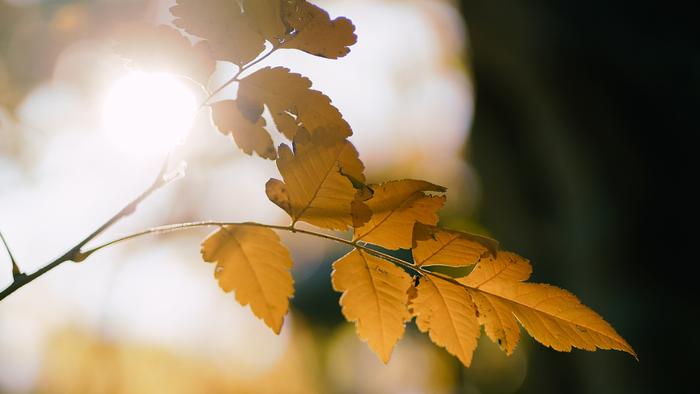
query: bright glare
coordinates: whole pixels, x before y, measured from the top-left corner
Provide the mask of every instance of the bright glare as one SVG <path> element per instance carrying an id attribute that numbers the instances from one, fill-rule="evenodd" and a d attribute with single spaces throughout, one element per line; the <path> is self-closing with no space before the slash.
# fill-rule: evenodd
<path id="1" fill-rule="evenodd" d="M 105 99 L 102 116 L 103 128 L 108 138 L 113 145 L 129 153 L 142 155 L 161 154 L 168 151 L 185 137 L 191 127 L 196 109 L 196 102 L 193 94 L 182 82 L 172 75 L 133 72 L 114 82 Z"/>

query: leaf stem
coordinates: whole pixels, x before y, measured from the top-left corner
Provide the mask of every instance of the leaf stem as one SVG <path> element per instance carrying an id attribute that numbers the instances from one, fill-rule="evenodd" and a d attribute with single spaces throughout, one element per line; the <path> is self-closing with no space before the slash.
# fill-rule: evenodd
<path id="1" fill-rule="evenodd" d="M 0 301 L 34 280 L 42 276 L 54 268 L 63 263 L 69 261 L 80 262 L 86 259 L 90 255 L 80 251 L 85 245 L 124 217 L 131 215 L 137 209 L 138 205 L 154 192 L 178 178 L 177 176 L 169 176 L 166 174 L 169 161 L 169 156 L 164 162 L 157 176 L 151 185 L 137 197 L 126 205 L 119 211 L 98 228 L 59 257 L 55 259 L 37 271 L 29 275 L 23 274 L 13 275 L 13 280 L 10 286 L 0 292 Z M 13 274 L 15 273 L 15 268 L 16 264 L 13 264 Z"/>
<path id="2" fill-rule="evenodd" d="M 199 107 L 200 109 L 207 105 L 212 98 L 219 93 L 225 88 L 234 82 L 239 81 L 240 75 L 251 67 L 261 62 L 267 58 L 276 51 L 280 47 L 274 46 L 266 54 L 239 68 L 235 75 L 225 82 L 215 90 L 208 94 L 205 100 L 201 103 Z"/>

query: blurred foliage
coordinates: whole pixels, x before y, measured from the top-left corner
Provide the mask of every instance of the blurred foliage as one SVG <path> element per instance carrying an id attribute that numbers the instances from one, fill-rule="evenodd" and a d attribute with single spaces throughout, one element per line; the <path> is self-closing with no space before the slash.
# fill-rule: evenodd
<path id="1" fill-rule="evenodd" d="M 5 107 L 11 111 L 19 104 L 26 94 L 40 82 L 50 78 L 56 58 L 68 44 L 82 38 L 99 36 L 114 22 L 128 18 L 132 18 L 142 12 L 145 3 L 132 1 L 116 2 L 84 1 L 86 0 L 40 2 L 21 6 L 9 4 L 3 0 L 0 0 L 0 106 Z"/>
<path id="2" fill-rule="evenodd" d="M 57 331 L 48 343 L 44 365 L 38 384 L 38 393 L 143 393 L 164 392 L 176 394 L 233 392 L 240 393 L 310 393 L 319 392 L 319 377 L 315 373 L 311 339 L 308 332 L 301 324 L 295 330 L 294 340 L 273 366 L 262 373 L 247 374 L 226 364 L 218 363 L 200 355 L 193 355 L 150 344 L 117 340 L 75 328 L 67 328 Z"/>

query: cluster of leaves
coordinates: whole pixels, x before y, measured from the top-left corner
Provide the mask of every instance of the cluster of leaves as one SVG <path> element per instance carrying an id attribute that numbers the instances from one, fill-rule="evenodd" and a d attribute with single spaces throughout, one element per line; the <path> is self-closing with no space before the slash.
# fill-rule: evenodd
<path id="1" fill-rule="evenodd" d="M 526 282 L 532 270 L 528 261 L 513 253 L 499 250 L 497 242 L 481 236 L 438 227 L 438 212 L 446 200 L 445 188 L 421 180 L 398 180 L 369 185 L 358 152 L 349 140 L 352 130 L 328 97 L 311 88 L 312 81 L 283 67 L 265 67 L 241 77 L 247 69 L 277 49 L 295 49 L 330 59 L 345 56 L 356 41 L 353 24 L 346 18 L 331 19 L 326 11 L 304 0 L 179 0 L 171 10 L 177 27 L 200 40 L 194 45 L 175 27 L 130 26 L 118 50 L 141 68 L 160 70 L 164 68 L 197 81 L 205 88 L 217 60 L 236 64 L 240 70 L 228 83 L 238 83 L 238 98 L 209 104 L 214 125 L 224 134 L 231 135 L 242 151 L 275 161 L 282 179 L 270 179 L 265 186 L 268 198 L 290 216 L 291 224 L 287 227 L 248 223 L 222 226 L 202 242 L 202 259 L 216 264 L 215 276 L 224 292 L 234 291 L 237 299 L 278 334 L 294 292 L 290 255 L 274 230 L 285 230 L 329 238 L 350 245 L 353 250 L 333 263 L 332 285 L 340 293 L 343 316 L 356 324 L 358 334 L 385 363 L 398 340 L 403 336 L 405 324 L 415 317 L 417 327 L 468 367 L 483 325 L 486 335 L 510 355 L 521 337 L 518 322 L 538 341 L 557 350 L 586 349 L 617 349 L 635 355 L 633 349 L 609 324 L 570 293 L 553 286 Z M 322 229 L 354 232 L 351 240 L 296 228 L 296 222 L 305 222 Z M 434 266 L 463 267 L 468 274 L 457 278 L 439 272 Z M 402 260 L 380 251 L 377 246 L 387 250 L 411 249 L 412 260 Z M 274 128 L 293 144 L 274 146 L 270 133 Z M 275 127 L 268 125 L 262 113 L 268 109 Z M 221 88 L 208 92 L 210 100 Z"/>

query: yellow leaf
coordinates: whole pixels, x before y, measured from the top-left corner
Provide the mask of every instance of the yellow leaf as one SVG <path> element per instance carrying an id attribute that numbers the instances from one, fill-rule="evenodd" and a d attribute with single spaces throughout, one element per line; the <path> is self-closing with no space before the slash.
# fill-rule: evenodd
<path id="1" fill-rule="evenodd" d="M 275 333 L 279 334 L 285 316 L 288 311 L 289 300 L 294 294 L 293 281 L 290 271 L 292 261 L 287 250 L 281 243 L 276 233 L 268 228 L 244 225 L 224 226 L 203 240 L 201 252 L 205 262 L 217 262 L 215 274 L 221 288 L 226 292 L 234 290 L 237 301 L 243 306 L 250 304 L 252 312 L 267 324 Z"/>
<path id="2" fill-rule="evenodd" d="M 476 348 L 480 330 L 475 307 L 465 288 L 445 280 L 426 276 L 421 279 L 417 289 L 417 295 L 410 305 L 416 318 L 416 323 L 421 332 L 427 332 L 431 340 L 439 346 L 443 347 L 451 354 L 455 355 L 466 366 L 470 365 L 473 353 Z"/>
<path id="3" fill-rule="evenodd" d="M 283 17 L 287 24 L 294 30 L 293 37 L 289 39 L 283 44 L 283 48 L 291 48 L 298 49 L 317 56 L 334 59 L 347 55 L 350 51 L 349 47 L 357 43 L 357 37 L 354 33 L 355 27 L 349 19 L 342 17 L 331 20 L 326 11 L 304 0 L 283 1 Z"/>
<path id="4" fill-rule="evenodd" d="M 389 360 L 394 346 L 403 335 L 405 322 L 411 318 L 407 308 L 408 292 L 412 285 L 412 278 L 401 269 L 388 262 L 356 249 L 333 263 L 332 282 L 334 290 L 343 293 L 340 299 L 343 314 L 348 321 L 355 322 L 358 335 L 361 339 L 367 342 L 370 347 L 386 364 Z"/>
<path id="5" fill-rule="evenodd" d="M 477 288 L 493 280 L 496 280 L 506 284 L 520 282 L 527 280 L 532 272 L 532 268 L 530 264 L 527 260 L 512 252 L 500 251 L 496 257 L 491 256 L 482 259 L 470 274 L 460 282 L 467 284 L 471 287 Z"/>
<path id="6" fill-rule="evenodd" d="M 254 151 L 261 157 L 269 159 L 275 159 L 277 155 L 272 139 L 265 129 L 265 121 L 261 116 L 254 124 L 244 118 L 234 100 L 226 100 L 212 104 L 212 121 L 219 131 L 226 135 L 231 134 L 239 148 L 249 155 Z"/>
<path id="7" fill-rule="evenodd" d="M 287 29 L 282 20 L 281 5 L 281 0 L 243 0 L 244 11 L 258 32 L 269 41 L 274 44 L 278 44 L 286 35 Z"/>
<path id="8" fill-rule="evenodd" d="M 413 232 L 413 247 L 412 252 L 415 265 L 422 266 L 439 265 L 461 267 L 475 264 L 485 254 L 495 255 L 498 247 L 497 241 L 473 234 L 439 228 L 416 223 Z"/>
<path id="9" fill-rule="evenodd" d="M 295 139 L 294 152 L 286 145 L 280 145 L 277 165 L 284 182 L 272 178 L 266 185 L 266 192 L 271 201 L 286 211 L 294 221 L 304 221 L 319 227 L 337 230 L 344 230 L 353 225 L 352 205 L 357 203 L 357 191 L 350 180 L 345 174 L 362 179 L 364 167 L 354 146 L 346 139 L 338 139 L 326 133 L 316 133 L 310 136 L 306 131 L 300 131 Z"/>
<path id="10" fill-rule="evenodd" d="M 477 265 L 470 275 L 457 281 L 470 288 L 476 302 L 487 333 L 492 340 L 499 341 L 506 351 L 512 352 L 518 340 L 518 335 L 514 329 L 513 314 L 536 340 L 559 351 L 570 351 L 573 347 L 587 350 L 604 349 L 614 349 L 624 351 L 636 357 L 634 350 L 616 331 L 595 312 L 582 304 L 574 295 L 562 289 L 545 284 L 521 283 L 530 276 L 531 268 L 527 261 L 512 253 L 499 252 L 498 258 L 483 259 Z"/>
<path id="11" fill-rule="evenodd" d="M 468 290 L 479 311 L 479 321 L 483 326 L 488 337 L 510 355 L 515 349 L 520 338 L 520 329 L 510 306 L 499 297 L 472 289 Z M 532 268 L 528 261 L 513 253 L 500 251 L 496 258 L 485 259 L 475 267 L 471 274 L 467 277 L 472 287 L 478 287 L 482 284 L 496 277 L 505 282 L 513 284 L 527 280 L 531 274 Z"/>
<path id="12" fill-rule="evenodd" d="M 136 23 L 120 26 L 116 34 L 117 44 L 115 50 L 122 56 L 130 59 L 135 67 L 152 72 L 169 72 L 189 78 L 206 87 L 209 78 L 215 69 L 215 62 L 211 57 L 210 50 L 206 42 L 200 42 L 193 46 L 188 39 L 175 29 L 164 25 L 158 26 L 142 23 Z"/>
<path id="13" fill-rule="evenodd" d="M 218 60 L 230 61 L 240 66 L 248 63 L 256 58 L 265 48 L 265 40 L 251 25 L 250 19 L 245 16 L 240 5 L 237 0 L 177 0 L 177 4 L 170 9 L 172 15 L 176 18 L 173 22 L 176 26 L 183 29 L 189 33 L 207 40 L 214 56 Z"/>
<path id="14" fill-rule="evenodd" d="M 290 197 L 287 188 L 286 184 L 282 181 L 277 179 L 271 178 L 266 183 L 266 194 L 271 201 L 281 208 L 291 216 L 293 212 L 291 206 Z"/>
<path id="15" fill-rule="evenodd" d="M 374 215 L 362 226 L 355 228 L 353 240 L 358 240 L 379 245 L 387 249 L 412 248 L 412 235 L 414 224 L 418 222 L 434 226 L 438 222 L 437 212 L 443 205 L 446 197 L 428 195 L 424 192 L 445 192 L 445 188 L 424 181 L 412 180 L 400 180 L 369 186 L 374 192 L 373 197 L 365 202 Z"/>
<path id="16" fill-rule="evenodd" d="M 310 89 L 312 84 L 310 80 L 283 67 L 266 67 L 244 78 L 240 82 L 238 93 L 239 108 L 244 109 L 244 114 L 249 120 L 253 121 L 257 119 L 263 111 L 263 105 L 267 106 L 279 131 L 291 140 L 300 128 L 304 128 L 314 134 L 318 129 L 322 129 L 326 132 L 336 134 L 339 138 L 348 137 L 353 134 L 349 125 L 342 117 L 341 113 L 331 104 L 331 100 L 320 92 Z"/>

